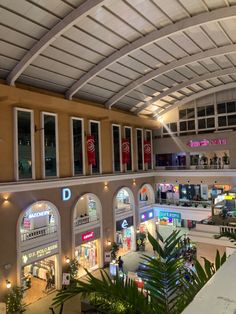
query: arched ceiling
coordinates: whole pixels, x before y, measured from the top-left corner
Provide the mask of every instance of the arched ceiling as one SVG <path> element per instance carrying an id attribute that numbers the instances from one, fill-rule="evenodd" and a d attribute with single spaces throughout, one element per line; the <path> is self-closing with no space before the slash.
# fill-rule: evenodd
<path id="1" fill-rule="evenodd" d="M 236 0 L 90 0 L 0 0 L 0 77 L 11 85 L 22 83 L 62 93 L 68 98 L 78 98 L 97 102 L 109 108 L 116 108 L 150 116 L 162 115 L 173 108 L 190 100 L 212 93 L 236 87 Z"/>

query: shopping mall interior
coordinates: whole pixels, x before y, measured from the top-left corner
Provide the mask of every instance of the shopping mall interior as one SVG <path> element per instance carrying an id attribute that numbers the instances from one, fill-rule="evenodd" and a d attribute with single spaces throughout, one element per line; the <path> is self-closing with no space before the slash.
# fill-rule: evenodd
<path id="1" fill-rule="evenodd" d="M 143 254 L 156 257 L 157 253 L 148 234 L 157 239 L 160 234 L 166 239 L 174 231 L 179 230 L 184 248 L 185 266 L 195 272 L 195 260 L 204 265 L 203 257 L 214 263 L 217 252 L 227 255 L 225 265 L 214 275 L 216 279 L 203 288 L 183 313 L 198 313 L 199 305 L 202 313 L 226 314 L 235 313 L 236 304 L 231 299 L 231 294 L 236 292 L 236 283 L 230 285 L 230 289 L 223 289 L 236 257 L 236 246 L 230 235 L 236 232 L 236 0 L 52 0 L 0 0 L 0 212 L 0 313 L 6 313 L 6 302 L 16 286 L 20 289 L 27 314 L 50 313 L 52 299 L 60 289 L 69 285 L 68 267 L 76 267 L 76 279 L 84 280 L 88 273 L 97 274 L 100 269 L 105 269 L 111 275 L 119 269 L 137 283 L 138 290 L 145 287 L 140 270 L 140 259 Z M 80 305 L 72 301 L 65 313 L 81 313 Z M 116 259 L 120 256 L 123 262 L 120 268 Z"/>

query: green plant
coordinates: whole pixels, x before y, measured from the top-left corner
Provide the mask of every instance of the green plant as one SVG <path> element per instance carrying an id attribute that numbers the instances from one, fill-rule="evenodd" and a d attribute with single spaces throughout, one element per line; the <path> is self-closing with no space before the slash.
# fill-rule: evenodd
<path id="1" fill-rule="evenodd" d="M 143 275 L 146 280 L 146 284 L 145 289 L 148 291 L 146 295 L 136 287 L 134 281 L 127 279 L 125 280 L 117 276 L 113 281 L 105 271 L 101 271 L 101 279 L 94 277 L 91 273 L 87 272 L 87 282 L 78 280 L 76 286 L 65 291 L 60 291 L 54 299 L 53 305 L 58 306 L 75 295 L 81 294 L 82 298 L 86 298 L 101 311 L 106 313 L 133 314 L 180 314 L 183 310 L 192 300 L 197 293 L 212 276 L 225 260 L 225 255 L 221 258 L 218 251 L 214 265 L 204 258 L 204 268 L 197 260 L 195 264 L 196 268 L 196 273 L 187 270 L 184 266 L 185 262 L 183 258 L 176 258 L 182 248 L 182 240 L 179 231 L 174 231 L 165 241 L 157 231 L 158 238 L 154 239 L 149 233 L 148 238 L 153 248 L 158 253 L 155 258 L 143 255 L 143 260 L 148 267 L 143 271 Z M 190 280 L 186 280 L 186 274 L 190 275 Z"/>
<path id="2" fill-rule="evenodd" d="M 117 259 L 117 253 L 119 250 L 119 246 L 116 242 L 112 242 L 111 247 L 111 257 L 113 260 Z"/>
<path id="3" fill-rule="evenodd" d="M 6 300 L 6 304 L 7 312 L 8 314 L 19 313 L 23 313 L 25 310 L 25 306 L 23 303 L 23 288 L 21 287 L 16 286 L 12 288 L 11 292 L 7 295 Z"/>
<path id="4" fill-rule="evenodd" d="M 79 262 L 77 262 L 79 261 L 75 258 L 71 260 L 68 267 L 68 271 L 70 274 L 70 278 L 72 279 L 76 279 L 78 275 Z"/>

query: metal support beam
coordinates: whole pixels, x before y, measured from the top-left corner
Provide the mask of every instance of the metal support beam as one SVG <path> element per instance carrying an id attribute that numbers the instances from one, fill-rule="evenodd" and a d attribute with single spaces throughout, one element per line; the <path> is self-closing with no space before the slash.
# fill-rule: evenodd
<path id="1" fill-rule="evenodd" d="M 46 49 L 49 45 L 70 28 L 74 25 L 79 22 L 79 20 L 83 18 L 89 14 L 95 7 L 100 5 L 106 0 L 87 0 L 74 10 L 66 16 L 59 22 L 39 40 L 26 54 L 20 61 L 12 70 L 9 74 L 6 80 L 9 85 L 13 85 L 18 78 L 31 63 L 37 58 L 40 53 Z"/>
<path id="2" fill-rule="evenodd" d="M 76 82 L 72 85 L 66 93 L 65 97 L 71 99 L 76 92 L 80 89 L 93 78 L 105 69 L 122 58 L 133 52 L 158 40 L 162 39 L 179 32 L 199 25 L 203 25 L 208 23 L 214 21 L 222 20 L 230 18 L 236 15 L 236 5 L 222 8 L 209 12 L 205 12 L 201 14 L 188 18 L 179 21 L 173 24 L 168 25 L 162 28 L 163 29 L 156 30 L 136 40 L 130 44 L 126 45 L 109 56 L 93 67 Z"/>
<path id="3" fill-rule="evenodd" d="M 221 70 L 219 70 L 201 75 L 185 81 L 184 82 L 172 87 L 160 94 L 154 97 L 150 100 L 144 103 L 141 107 L 137 109 L 134 113 L 137 114 L 155 102 L 175 92 L 184 88 L 200 82 L 206 80 L 220 76 L 226 75 L 235 74 L 236 70 L 236 67 L 230 67 L 232 68 L 228 68 Z"/>
<path id="4" fill-rule="evenodd" d="M 236 44 L 231 45 L 223 46 L 222 47 L 210 49 L 190 56 L 184 57 L 181 59 L 173 61 L 168 64 L 163 66 L 148 73 L 139 78 L 120 90 L 119 92 L 109 99 L 106 103 L 106 107 L 110 107 L 109 108 L 122 98 L 133 90 L 137 88 L 147 82 L 169 71 L 193 62 L 225 54 L 229 53 L 234 52 L 236 51 Z"/>
<path id="5" fill-rule="evenodd" d="M 204 90 L 194 94 L 174 103 L 172 106 L 163 111 L 159 114 L 155 112 L 153 115 L 153 119 L 154 117 L 160 117 L 164 115 L 168 112 L 172 110 L 177 107 L 193 101 L 202 97 L 219 92 L 226 90 L 233 89 L 235 89 L 236 87 L 236 82 L 232 82 L 234 83 L 229 83 L 221 85 Z"/>

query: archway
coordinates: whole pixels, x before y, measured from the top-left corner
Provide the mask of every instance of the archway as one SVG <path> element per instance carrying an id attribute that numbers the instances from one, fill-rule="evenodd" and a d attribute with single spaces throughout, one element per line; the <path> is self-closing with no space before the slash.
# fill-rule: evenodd
<path id="1" fill-rule="evenodd" d="M 148 205 L 154 204 L 155 200 L 155 196 L 153 188 L 150 184 L 143 184 L 139 191 L 138 198 L 139 196 L 139 207 L 145 206 Z"/>

